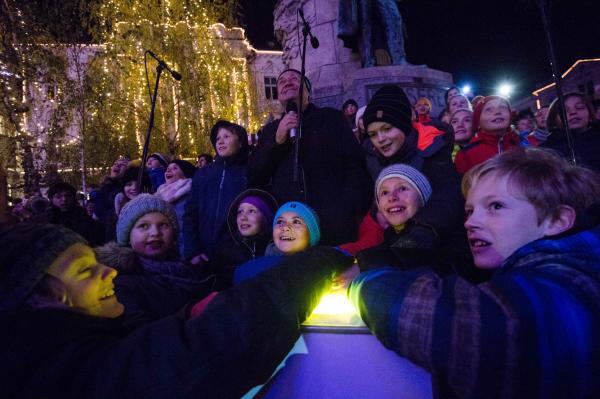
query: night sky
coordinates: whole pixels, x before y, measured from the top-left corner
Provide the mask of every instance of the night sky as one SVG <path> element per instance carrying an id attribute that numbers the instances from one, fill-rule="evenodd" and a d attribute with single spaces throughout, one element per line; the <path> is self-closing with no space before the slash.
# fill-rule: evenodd
<path id="1" fill-rule="evenodd" d="M 408 36 L 406 45 L 409 63 L 426 64 L 432 68 L 451 72 L 457 84 L 470 82 L 477 93 L 491 94 L 500 81 L 509 80 L 515 84 L 517 92 L 513 97 L 518 98 L 528 94 L 536 87 L 552 78 L 546 50 L 545 35 L 536 1 L 516 0 L 481 0 L 477 1 L 457 0 L 405 0 L 400 3 L 401 12 L 407 26 Z M 600 57 L 600 0 L 560 0 L 552 2 L 552 28 L 559 68 L 561 73 L 578 59 Z M 279 48 L 273 36 L 272 10 L 276 0 L 242 0 L 243 20 L 249 40 L 258 49 L 268 49 L 274 43 Z"/>

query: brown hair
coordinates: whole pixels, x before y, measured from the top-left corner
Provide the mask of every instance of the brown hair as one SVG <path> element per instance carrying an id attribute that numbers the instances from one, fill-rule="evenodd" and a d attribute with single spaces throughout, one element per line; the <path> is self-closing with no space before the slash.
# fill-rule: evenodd
<path id="1" fill-rule="evenodd" d="M 557 130 L 561 130 L 564 128 L 564 124 L 562 122 L 562 118 L 561 111 L 562 107 L 558 98 L 557 98 L 550 104 L 547 116 L 547 127 L 549 131 Z M 590 122 L 595 120 L 595 111 L 593 106 L 589 99 L 583 94 L 576 92 L 572 92 L 564 95 L 564 101 L 571 97 L 579 97 L 585 104 L 588 110 L 589 114 Z"/>
<path id="2" fill-rule="evenodd" d="M 462 192 L 466 199 L 471 188 L 475 186 L 481 178 L 489 174 L 497 174 L 501 176 L 508 176 L 510 184 L 515 185 L 521 194 L 535 207 L 539 223 L 549 217 L 557 219 L 560 205 L 571 206 L 578 216 L 587 208 L 594 203 L 600 201 L 600 175 L 589 169 L 572 165 L 552 150 L 536 148 L 527 148 L 508 151 L 485 162 L 473 168 L 464 175 L 462 182 Z"/>

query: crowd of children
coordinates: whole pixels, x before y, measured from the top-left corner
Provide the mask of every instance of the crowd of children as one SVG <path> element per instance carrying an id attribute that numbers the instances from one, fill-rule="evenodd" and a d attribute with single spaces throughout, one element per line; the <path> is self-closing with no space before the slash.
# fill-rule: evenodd
<path id="1" fill-rule="evenodd" d="M 370 209 L 346 202 L 362 191 L 339 188 L 350 180 L 332 181 L 326 205 L 314 191 L 292 193 L 307 200 L 281 200 L 294 191 L 282 183 L 290 172 L 263 180 L 265 164 L 275 167 L 293 152 L 287 136 L 280 144 L 280 124 L 293 126 L 293 114 L 273 122 L 269 147 L 252 154 L 244 127 L 219 120 L 209 133 L 217 159 L 201 167 L 153 153 L 142 171 L 142 187 L 137 184 L 140 168 L 118 159 L 104 185 L 97 191 L 89 226 L 70 222 L 75 193 L 65 182 L 49 191 L 53 218 L 0 226 L 0 311 L 2 341 L 1 397 L 239 397 L 256 384 L 263 383 L 298 338 L 298 324 L 308 316 L 321 293 L 333 283 L 348 286 L 348 294 L 368 327 L 385 346 L 430 371 L 435 392 L 439 397 L 592 397 L 600 393 L 600 351 L 593 342 L 600 331 L 600 169 L 596 142 L 600 137 L 591 105 L 582 95 L 568 94 L 565 101 L 567 123 L 562 122 L 559 103 L 549 106 L 547 131 L 524 133 L 515 130 L 509 101 L 496 95 L 479 98 L 474 106 L 452 87 L 446 95 L 445 123 L 431 117 L 431 101 L 419 98 L 414 110 L 402 88 L 386 85 L 377 91 L 363 110 L 352 100 L 345 105 L 346 118 L 332 109 L 316 118 L 316 106 L 306 103 L 311 121 L 354 121 L 355 136 L 343 127 L 353 165 L 372 177 Z M 350 225 L 357 234 L 335 233 L 335 221 L 351 208 L 357 211 L 338 228 Z M 297 71 L 287 70 L 281 91 L 311 85 L 292 79 Z M 564 126 L 570 129 L 575 146 L 569 146 Z M 316 200 L 325 217 L 308 204 Z M 315 179 L 314 174 L 301 172 L 301 179 Z M 583 167 L 567 162 L 574 157 Z"/>

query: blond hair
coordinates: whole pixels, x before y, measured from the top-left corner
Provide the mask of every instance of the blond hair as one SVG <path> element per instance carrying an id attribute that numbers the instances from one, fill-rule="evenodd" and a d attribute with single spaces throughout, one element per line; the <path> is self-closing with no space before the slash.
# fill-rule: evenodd
<path id="1" fill-rule="evenodd" d="M 570 206 L 575 210 L 577 217 L 587 208 L 594 203 L 600 201 L 600 176 L 597 172 L 581 167 L 572 165 L 552 150 L 536 148 L 527 148 L 508 151 L 485 162 L 473 168 L 464 175 L 462 182 L 462 192 L 466 199 L 469 192 L 484 176 L 492 174 L 508 177 L 509 183 L 515 186 L 528 202 L 532 204 L 536 210 L 539 224 L 549 217 L 555 219 L 559 216 L 560 206 Z"/>

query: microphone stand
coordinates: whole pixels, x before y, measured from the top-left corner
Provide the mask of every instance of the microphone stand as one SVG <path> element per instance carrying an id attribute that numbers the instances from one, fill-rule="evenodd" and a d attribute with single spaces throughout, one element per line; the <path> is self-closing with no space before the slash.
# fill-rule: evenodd
<path id="1" fill-rule="evenodd" d="M 159 82 L 161 74 L 164 68 L 163 64 L 159 63 L 156 68 L 156 78 L 154 90 L 152 94 L 151 103 L 151 109 L 149 119 L 148 127 L 143 149 L 142 156 L 142 163 L 141 163 L 137 181 L 138 189 L 141 193 L 141 189 L 142 179 L 148 155 L 148 151 L 151 137 L 151 132 L 154 126 L 155 108 L 157 98 Z"/>
<path id="2" fill-rule="evenodd" d="M 303 27 L 302 31 L 303 37 L 303 48 L 301 54 L 301 72 L 299 93 L 298 116 L 298 121 L 299 123 L 297 131 L 297 136 L 295 142 L 294 153 L 293 176 L 293 182 L 298 183 L 299 155 L 299 148 L 300 140 L 302 137 L 302 128 L 304 112 L 303 104 L 304 98 L 304 93 L 305 77 L 306 73 L 305 68 L 306 55 L 307 39 L 310 33 L 310 27 L 307 21 L 305 20 L 304 15 L 300 8 L 297 13 L 301 16 L 303 23 Z"/>
<path id="3" fill-rule="evenodd" d="M 563 127 L 566 137 L 569 150 L 570 161 L 573 165 L 577 164 L 575 156 L 573 137 L 568 124 L 561 81 L 562 79 L 558 71 L 557 63 L 551 31 L 549 14 L 551 5 L 547 0 L 539 0 L 537 1 L 541 16 L 546 38 L 546 46 L 554 82 L 556 88 L 556 92 L 560 106 L 560 116 L 563 122 Z"/>

